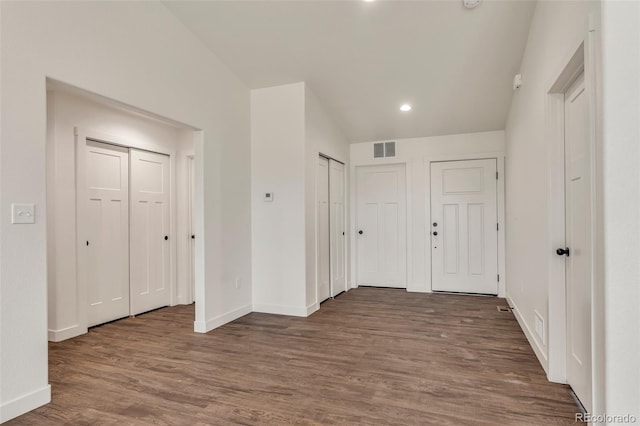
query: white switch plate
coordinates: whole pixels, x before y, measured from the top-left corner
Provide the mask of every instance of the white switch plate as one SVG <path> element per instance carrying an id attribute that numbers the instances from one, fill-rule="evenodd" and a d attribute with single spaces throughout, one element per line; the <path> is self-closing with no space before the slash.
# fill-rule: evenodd
<path id="1" fill-rule="evenodd" d="M 12 224 L 31 224 L 35 223 L 35 204 L 18 204 L 14 203 L 12 206 Z"/>
<path id="2" fill-rule="evenodd" d="M 268 192 L 264 194 L 264 201 L 267 202 L 273 202 L 274 194 L 273 192 Z"/>

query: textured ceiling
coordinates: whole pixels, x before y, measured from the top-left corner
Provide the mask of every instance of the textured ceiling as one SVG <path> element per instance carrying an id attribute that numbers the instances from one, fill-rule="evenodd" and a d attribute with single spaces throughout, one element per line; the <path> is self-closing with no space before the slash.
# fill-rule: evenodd
<path id="1" fill-rule="evenodd" d="M 496 130 L 503 130 L 512 96 L 512 80 L 519 67 L 535 5 L 532 1 L 485 1 L 476 8 L 468 11 L 458 0 L 432 1 L 169 1 L 164 4 L 252 89 L 303 81 L 313 90 L 351 142 Z M 402 114 L 398 109 L 403 102 L 412 103 L 413 111 Z"/>

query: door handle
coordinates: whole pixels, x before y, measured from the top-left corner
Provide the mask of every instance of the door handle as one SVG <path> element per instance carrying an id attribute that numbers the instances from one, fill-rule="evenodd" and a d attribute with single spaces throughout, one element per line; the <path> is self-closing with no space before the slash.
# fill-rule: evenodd
<path id="1" fill-rule="evenodd" d="M 362 232 L 364 231 L 360 230 L 359 229 L 358 234 L 362 235 L 364 233 Z"/>
<path id="2" fill-rule="evenodd" d="M 169 239 L 169 237 L 168 236 L 164 236 L 164 239 L 165 241 Z"/>
<path id="3" fill-rule="evenodd" d="M 195 239 L 195 235 L 191 235 L 191 239 Z"/>
<path id="4" fill-rule="evenodd" d="M 566 248 L 559 248 L 556 250 L 556 254 L 560 256 L 562 256 L 564 255 L 568 257 L 570 256 L 570 250 L 567 246 Z"/>
<path id="5" fill-rule="evenodd" d="M 437 236 L 438 234 L 437 230 L 436 232 L 435 230 L 433 233 L 434 236 Z"/>

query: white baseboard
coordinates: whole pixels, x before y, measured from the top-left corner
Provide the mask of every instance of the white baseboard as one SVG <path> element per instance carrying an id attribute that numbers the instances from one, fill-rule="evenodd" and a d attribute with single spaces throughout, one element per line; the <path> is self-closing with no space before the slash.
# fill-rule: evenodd
<path id="1" fill-rule="evenodd" d="M 274 305 L 260 304 L 253 304 L 253 311 L 256 312 L 263 313 L 292 316 L 306 317 L 310 314 L 309 309 L 311 309 L 313 305 L 306 307 Z"/>
<path id="2" fill-rule="evenodd" d="M 306 316 L 308 316 L 319 310 L 320 307 L 318 303 L 314 303 L 310 305 L 308 305 L 306 311 L 307 311 Z"/>
<path id="3" fill-rule="evenodd" d="M 42 388 L 7 402 L 0 405 L 0 423 L 2 423 L 26 413 L 50 402 L 51 400 L 51 386 L 47 385 Z"/>
<path id="4" fill-rule="evenodd" d="M 531 328 L 529 326 L 521 314 L 519 310 L 511 298 L 507 296 L 506 298 L 508 303 L 512 308 L 512 311 L 516 319 L 527 339 L 534 352 L 545 372 L 548 377 L 548 360 L 547 355 L 544 350 L 539 343 L 535 338 Z"/>
<path id="5" fill-rule="evenodd" d="M 237 319 L 247 314 L 252 312 L 251 305 L 247 305 L 242 307 L 218 316 L 210 319 L 206 321 L 194 321 L 194 331 L 200 333 L 206 333 L 212 330 Z"/>
<path id="6" fill-rule="evenodd" d="M 407 292 L 418 293 L 432 293 L 432 292 L 431 288 L 424 285 L 425 284 L 417 285 L 413 285 L 409 284 L 406 288 Z"/>
<path id="7" fill-rule="evenodd" d="M 88 333 L 88 329 L 85 327 L 81 327 L 78 325 L 74 325 L 72 326 L 57 330 L 48 330 L 48 340 L 52 342 L 59 342 Z"/>

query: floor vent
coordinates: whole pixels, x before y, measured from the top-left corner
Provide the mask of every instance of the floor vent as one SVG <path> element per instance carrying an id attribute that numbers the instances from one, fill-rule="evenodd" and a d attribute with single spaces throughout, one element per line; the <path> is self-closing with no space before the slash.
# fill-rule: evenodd
<path id="1" fill-rule="evenodd" d="M 500 312 L 512 312 L 511 308 L 508 306 L 497 306 L 497 310 Z"/>

